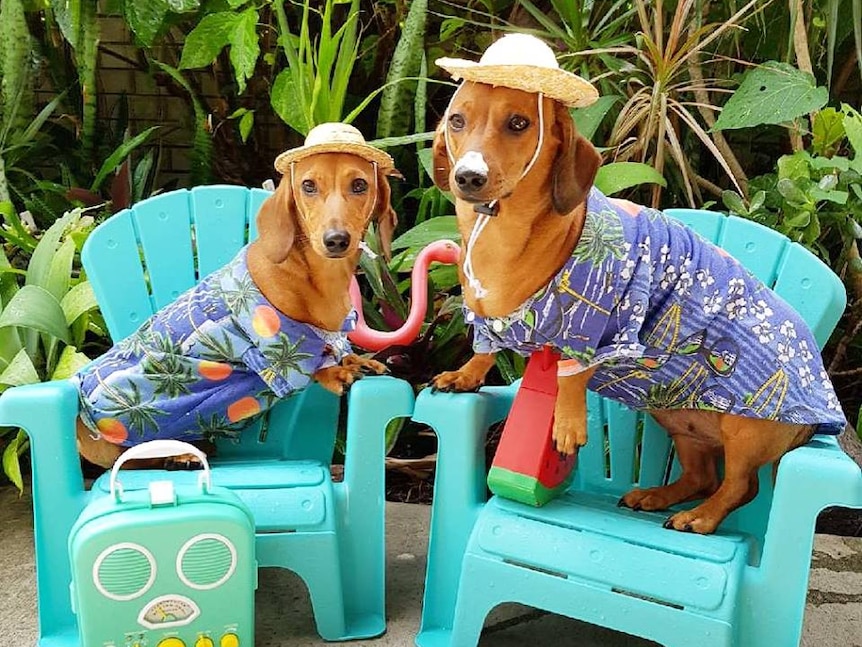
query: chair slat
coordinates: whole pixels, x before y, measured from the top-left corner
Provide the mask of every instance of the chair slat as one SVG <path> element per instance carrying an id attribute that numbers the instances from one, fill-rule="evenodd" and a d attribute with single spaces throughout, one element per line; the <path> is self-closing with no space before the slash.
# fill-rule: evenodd
<path id="1" fill-rule="evenodd" d="M 638 413 L 616 402 L 609 400 L 605 400 L 605 407 L 608 424 L 608 437 L 610 453 L 610 468 L 611 478 L 616 485 L 623 485 L 630 486 L 634 481 L 636 440 Z"/>
<path id="2" fill-rule="evenodd" d="M 637 481 L 641 487 L 651 487 L 662 484 L 666 475 L 671 447 L 671 439 L 665 430 L 650 415 L 645 415 L 644 419 L 641 452 L 640 471 Z"/>
<path id="3" fill-rule="evenodd" d="M 819 346 L 823 347 L 841 316 L 846 306 L 847 299 L 845 287 L 839 278 L 821 261 L 801 245 L 794 243 L 789 245 L 778 271 L 774 287 L 775 292 L 783 298 L 797 311 L 810 327 Z"/>
<path id="4" fill-rule="evenodd" d="M 82 262 L 92 286 L 112 339 L 116 342 L 130 335 L 155 311 L 148 290 L 131 210 L 124 210 L 100 225 L 89 237 L 82 252 Z"/>
<path id="5" fill-rule="evenodd" d="M 590 487 L 602 487 L 607 484 L 605 465 L 605 414 L 601 396 L 589 390 L 587 396 L 587 427 L 589 442 L 579 450 L 575 474 L 575 478 L 579 488 Z"/>
<path id="6" fill-rule="evenodd" d="M 196 246 L 198 257 L 198 277 L 202 278 L 223 266 L 233 258 L 246 241 L 248 189 L 244 187 L 216 185 L 192 188 L 192 216 L 195 227 Z"/>
<path id="7" fill-rule="evenodd" d="M 138 203 L 133 209 L 136 227 L 141 241 L 154 304 L 157 309 L 166 306 L 195 284 L 195 266 L 191 235 L 190 193 L 184 189 L 159 195 Z"/>
<path id="8" fill-rule="evenodd" d="M 714 243 L 719 241 L 726 217 L 721 214 L 715 212 L 696 209 L 678 208 L 665 210 L 666 215 L 682 222 L 694 230 L 704 238 Z"/>
<path id="9" fill-rule="evenodd" d="M 758 223 L 735 216 L 731 216 L 727 219 L 721 235 L 720 246 L 768 286 L 773 286 L 779 265 L 789 241 L 785 236 Z"/>
<path id="10" fill-rule="evenodd" d="M 263 202 L 273 193 L 263 189 L 252 189 L 249 194 L 249 203 L 247 208 L 248 220 L 248 242 L 254 241 L 257 237 L 258 233 L 257 228 L 257 215 Z"/>

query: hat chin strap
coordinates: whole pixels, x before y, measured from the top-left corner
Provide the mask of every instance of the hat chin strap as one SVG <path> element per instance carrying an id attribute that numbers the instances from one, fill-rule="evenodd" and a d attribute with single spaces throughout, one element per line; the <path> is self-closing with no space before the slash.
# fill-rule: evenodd
<path id="1" fill-rule="evenodd" d="M 472 251 L 479 237 L 491 218 L 495 216 L 498 200 L 496 199 L 486 204 L 474 206 L 474 210 L 479 214 L 475 222 L 466 246 L 463 270 L 469 286 L 472 288 L 477 299 L 482 299 L 489 293 L 475 274 L 472 262 Z M 536 148 L 532 157 L 516 181 L 516 185 L 528 174 L 537 161 L 544 143 L 544 122 L 543 93 L 538 93 L 538 121 L 539 131 Z M 448 157 L 454 169 L 456 162 L 453 153 L 450 139 L 448 118 L 451 105 L 463 85 L 461 84 L 453 95 L 443 117 L 445 121 L 444 134 Z"/>
<path id="2" fill-rule="evenodd" d="M 363 239 L 356 246 L 373 260 L 379 257 L 367 244 L 364 240 L 364 236 L 367 231 L 368 225 L 374 213 L 374 203 L 365 219 L 365 227 L 363 231 Z M 371 161 L 374 172 L 374 195 L 376 200 L 378 186 L 378 163 L 375 161 Z M 292 191 L 295 186 L 295 166 L 296 162 L 290 162 L 290 181 Z M 296 208 L 302 221 L 308 226 L 309 219 L 302 210 L 297 199 Z"/>

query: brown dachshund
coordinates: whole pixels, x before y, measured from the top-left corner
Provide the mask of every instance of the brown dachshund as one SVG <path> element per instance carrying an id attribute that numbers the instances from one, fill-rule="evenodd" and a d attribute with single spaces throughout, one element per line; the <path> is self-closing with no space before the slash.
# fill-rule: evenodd
<path id="1" fill-rule="evenodd" d="M 465 81 L 454 95 L 446 116 L 438 127 L 433 146 L 434 180 L 438 188 L 454 191 L 458 225 L 463 240 L 460 275 L 469 316 L 503 323 L 530 298 L 545 289 L 573 255 L 587 222 L 587 201 L 601 158 L 592 145 L 577 132 L 566 106 L 547 97 L 542 98 L 543 118 L 538 117 L 538 95 L 515 89 Z M 661 510 L 688 500 L 706 499 L 692 510 L 675 513 L 667 521 L 666 528 L 711 534 L 731 511 L 751 500 L 758 491 L 757 469 L 809 440 L 816 425 L 763 419 L 687 406 L 649 411 L 671 436 L 683 470 L 680 479 L 668 486 L 632 490 L 619 503 L 637 510 Z M 586 363 L 573 374 L 560 370 L 553 436 L 558 449 L 570 455 L 587 442 L 586 417 L 586 388 L 609 381 L 591 382 L 604 370 L 612 370 L 612 362 Z M 436 375 L 432 386 L 443 391 L 470 391 L 479 387 L 495 361 L 494 354 L 478 351 L 461 369 Z M 647 213 L 634 204 L 611 200 L 632 215 Z M 719 478 L 717 459 L 724 458 L 724 480 Z M 477 221 L 483 213 L 490 214 L 481 225 L 481 235 L 477 235 Z M 564 288 L 583 295 L 587 287 L 573 286 Z M 702 361 L 696 348 L 687 362 Z M 656 356 L 655 363 L 669 359 L 671 352 Z M 665 222 L 663 215 L 648 216 L 652 222 Z M 576 328 L 565 333 L 575 338 L 581 331 Z M 618 277 L 606 276 L 604 280 L 612 284 Z M 721 254 L 711 245 L 709 253 Z M 509 348 L 502 337 L 499 346 Z M 697 368 L 706 374 L 708 366 Z"/>
<path id="2" fill-rule="evenodd" d="M 293 322 L 318 328 L 324 336 L 327 331 L 340 331 L 351 310 L 348 288 L 361 254 L 359 247 L 371 219 L 376 220 L 383 250 L 388 257 L 391 237 L 396 224 L 396 215 L 390 205 L 390 191 L 387 177 L 398 173 L 392 166 L 385 167 L 350 152 L 316 152 L 294 162 L 291 172 L 285 174 L 274 194 L 264 202 L 257 216 L 259 238 L 248 246 L 246 255 L 247 275 L 269 304 L 265 308 L 273 308 Z M 363 374 L 388 372 L 383 364 L 347 352 L 314 371 L 311 378 L 339 396 Z M 110 437 L 108 425 L 98 424 L 95 430 L 79 417 L 77 434 L 79 451 L 89 462 L 108 468 L 126 448 Z M 240 375 L 280 395 L 277 382 L 264 384 L 256 372 L 236 364 L 228 381 Z M 186 466 L 192 457 L 185 456 L 168 460 L 168 467 Z M 241 410 L 228 408 L 227 417 L 232 422 L 246 416 Z M 161 461 L 145 460 L 131 466 L 138 468 L 160 467 Z M 257 408 L 256 402 L 269 402 L 266 395 L 243 398 Z M 181 439 L 188 438 L 188 431 L 179 430 Z M 275 333 L 263 329 L 263 336 L 270 337 Z M 209 371 L 217 379 L 222 379 L 217 371 Z M 270 313 L 278 326 L 278 316 Z M 332 353 L 327 343 L 324 353 Z"/>

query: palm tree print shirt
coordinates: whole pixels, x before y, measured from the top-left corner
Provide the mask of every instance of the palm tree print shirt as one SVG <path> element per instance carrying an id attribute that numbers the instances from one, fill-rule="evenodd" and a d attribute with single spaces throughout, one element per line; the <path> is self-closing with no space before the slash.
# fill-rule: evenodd
<path id="1" fill-rule="evenodd" d="M 562 354 L 557 373 L 570 376 L 598 364 L 588 388 L 637 410 L 701 408 L 787 422 L 819 425 L 821 433 L 839 433 L 846 422 L 812 334 L 795 310 L 726 253 L 685 226 L 655 210 L 608 198 L 593 188 L 587 203 L 587 213 L 581 237 L 572 255 L 553 279 L 509 316 L 483 319 L 465 307 L 466 320 L 474 326 L 474 351 L 487 354 L 507 347 L 526 356 L 548 344 Z"/>
<path id="2" fill-rule="evenodd" d="M 351 311 L 340 331 L 328 331 L 290 319 L 270 304 L 249 276 L 244 248 L 235 259 L 155 314 L 134 333 L 75 375 L 81 395 L 82 417 L 96 435 L 128 447 L 157 437 L 190 440 L 238 431 L 248 419 L 269 408 L 278 399 L 306 386 L 316 370 L 338 364 L 351 350 L 345 333 L 355 325 L 356 313 Z"/>

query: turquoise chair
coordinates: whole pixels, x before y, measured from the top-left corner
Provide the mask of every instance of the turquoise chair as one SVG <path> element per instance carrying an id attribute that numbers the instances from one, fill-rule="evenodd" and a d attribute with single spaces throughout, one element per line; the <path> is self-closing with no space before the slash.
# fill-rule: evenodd
<path id="1" fill-rule="evenodd" d="M 636 512 L 616 506 L 620 496 L 632 488 L 663 484 L 679 475 L 668 436 L 651 418 L 589 393 L 589 443 L 580 451 L 573 485 L 564 495 L 538 509 L 496 497 L 486 500 L 484 445 L 487 427 L 506 416 L 518 386 L 488 387 L 475 394 L 419 393 L 413 419 L 429 424 L 440 436 L 421 628 L 415 643 L 421 647 L 471 647 L 477 644 L 486 614 L 502 602 L 515 602 L 655 641 L 666 646 L 711 646 L 787 647 L 799 644 L 816 516 L 826 506 L 862 507 L 862 472 L 830 436 L 819 436 L 782 458 L 773 490 L 771 465 L 760 472 L 760 492 L 754 501 L 731 514 L 712 537 L 662 529 L 667 513 Z M 823 346 L 845 308 L 844 286 L 828 267 L 799 245 L 756 223 L 707 211 L 675 210 L 669 212 L 730 252 L 799 311 Z"/>
<path id="2" fill-rule="evenodd" d="M 327 641 L 377 636 L 385 631 L 384 582 L 384 434 L 389 419 L 411 415 L 414 395 L 408 383 L 388 377 L 372 377 L 358 382 L 349 393 L 347 411 L 347 448 L 343 482 L 333 483 L 329 471 L 339 418 L 339 399 L 315 384 L 274 407 L 265 418 L 250 425 L 236 442 L 221 442 L 212 464 L 212 482 L 233 490 L 253 512 L 256 529 L 256 558 L 260 566 L 285 568 L 298 573 L 307 584 L 319 633 Z M 213 186 L 169 192 L 146 200 L 109 218 L 90 235 L 81 257 L 113 340 L 120 340 L 134 331 L 148 316 L 232 258 L 241 246 L 256 236 L 255 215 L 269 192 L 230 186 Z M 71 574 L 67 544 L 70 528 L 89 501 L 108 492 L 108 481 L 104 477 L 85 490 L 74 434 L 78 407 L 76 389 L 65 381 L 13 388 L 0 397 L 0 425 L 23 427 L 31 440 L 40 647 L 80 647 L 76 622 L 70 603 Z M 153 477 L 152 472 L 127 472 L 122 479 L 125 491 L 144 488 Z M 166 473 L 181 481 L 193 474 Z"/>

